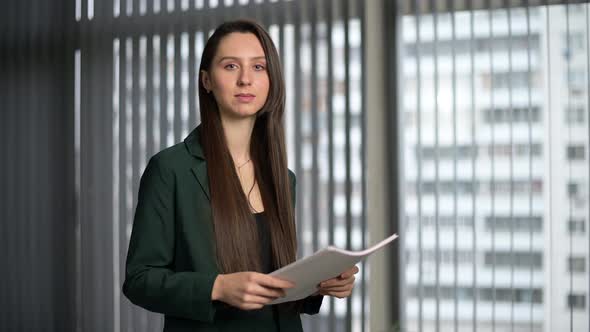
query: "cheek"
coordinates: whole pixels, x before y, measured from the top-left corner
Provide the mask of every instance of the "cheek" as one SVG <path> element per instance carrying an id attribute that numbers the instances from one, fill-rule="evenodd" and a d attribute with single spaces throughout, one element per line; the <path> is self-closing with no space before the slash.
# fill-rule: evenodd
<path id="1" fill-rule="evenodd" d="M 261 89 L 265 92 L 263 92 L 265 96 L 268 96 L 269 92 L 269 86 L 270 86 L 268 78 L 264 79 L 266 80 L 262 80 Z"/>
<path id="2" fill-rule="evenodd" d="M 228 93 L 229 92 L 232 85 L 232 77 L 224 73 L 216 73 L 216 74 L 212 79 L 213 88 L 221 95 Z"/>

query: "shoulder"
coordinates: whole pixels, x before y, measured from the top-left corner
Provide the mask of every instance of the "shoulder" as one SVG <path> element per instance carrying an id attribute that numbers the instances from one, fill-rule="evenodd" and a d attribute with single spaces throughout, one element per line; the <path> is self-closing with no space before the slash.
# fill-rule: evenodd
<path id="1" fill-rule="evenodd" d="M 154 163 L 168 169 L 185 169 L 186 166 L 193 167 L 196 159 L 203 159 L 202 149 L 198 138 L 199 126 L 198 126 L 192 130 L 184 140 L 162 150 L 151 157 L 150 163 Z"/>
<path id="2" fill-rule="evenodd" d="M 166 148 L 157 153 L 150 158 L 150 161 L 156 163 L 161 166 L 167 168 L 175 168 L 175 166 L 185 164 L 192 159 L 190 154 L 187 150 L 184 142 L 181 142 Z"/>
<path id="3" fill-rule="evenodd" d="M 151 157 L 148 162 L 146 168 L 153 168 L 165 173 L 173 173 L 178 170 L 183 169 L 191 165 L 191 162 L 194 162 L 194 158 L 188 152 L 184 143 L 181 142 L 164 149 L 158 152 Z"/>

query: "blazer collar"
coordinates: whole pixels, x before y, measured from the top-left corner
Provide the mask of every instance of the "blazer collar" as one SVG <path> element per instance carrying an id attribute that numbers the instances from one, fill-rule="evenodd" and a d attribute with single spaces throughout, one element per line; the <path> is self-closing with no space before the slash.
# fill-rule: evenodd
<path id="1" fill-rule="evenodd" d="M 199 125 L 185 138 L 184 142 L 190 154 L 200 159 L 205 160 L 204 154 L 200 143 L 200 138 L 199 140 L 201 129 L 201 125 Z"/>
<path id="2" fill-rule="evenodd" d="M 200 134 L 200 124 L 185 138 L 184 142 L 186 147 L 190 154 L 197 158 L 198 160 L 191 169 L 192 172 L 196 178 L 205 194 L 210 201 L 210 194 L 206 160 L 204 156 L 203 150 L 201 146 L 199 138 Z"/>

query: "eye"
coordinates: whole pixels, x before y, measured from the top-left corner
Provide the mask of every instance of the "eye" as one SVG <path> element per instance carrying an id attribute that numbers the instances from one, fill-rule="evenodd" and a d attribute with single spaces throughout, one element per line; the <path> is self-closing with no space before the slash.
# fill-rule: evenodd
<path id="1" fill-rule="evenodd" d="M 265 66 L 260 64 L 256 64 L 258 65 L 255 65 L 255 69 L 258 71 L 260 71 L 265 70 Z"/>
<path id="2" fill-rule="evenodd" d="M 226 69 L 234 69 L 238 67 L 234 64 L 227 64 L 227 65 L 223 67 Z"/>

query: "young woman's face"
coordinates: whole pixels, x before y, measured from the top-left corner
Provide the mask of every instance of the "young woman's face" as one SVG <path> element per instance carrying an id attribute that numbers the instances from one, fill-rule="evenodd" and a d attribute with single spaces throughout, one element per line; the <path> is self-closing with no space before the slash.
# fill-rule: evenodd
<path id="1" fill-rule="evenodd" d="M 269 79 L 264 51 L 257 37 L 251 33 L 229 33 L 221 40 L 208 72 L 203 73 L 203 86 L 214 95 L 222 115 L 226 117 L 241 118 L 254 116 L 265 104 L 269 90 Z"/>

